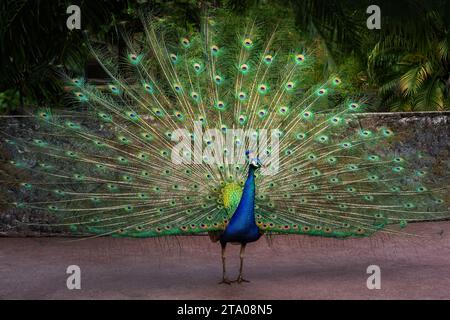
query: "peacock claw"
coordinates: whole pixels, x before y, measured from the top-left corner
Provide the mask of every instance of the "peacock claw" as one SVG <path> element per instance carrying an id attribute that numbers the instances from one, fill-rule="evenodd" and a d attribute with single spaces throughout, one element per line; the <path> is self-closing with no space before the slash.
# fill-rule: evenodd
<path id="1" fill-rule="evenodd" d="M 230 279 L 224 278 L 223 277 L 222 281 L 221 281 L 217 284 L 226 284 L 231 285 L 232 281 L 228 280 Z"/>

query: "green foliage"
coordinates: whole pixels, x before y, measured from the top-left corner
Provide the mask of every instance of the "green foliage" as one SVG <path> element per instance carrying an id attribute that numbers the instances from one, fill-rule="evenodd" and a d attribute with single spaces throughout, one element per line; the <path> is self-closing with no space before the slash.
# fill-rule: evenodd
<path id="1" fill-rule="evenodd" d="M 51 104 L 55 106 L 61 105 L 63 92 L 59 75 L 62 68 L 80 73 L 83 69 L 89 53 L 84 43 L 85 36 L 81 30 L 68 30 L 66 23 L 67 18 L 66 9 L 73 2 L 66 0 L 47 1 L 25 0 L 9 0 L 0 2 L 0 63 L 1 67 L 0 78 L 0 92 L 3 92 L 3 101 L 11 102 L 18 93 L 21 106 L 25 103 L 40 105 Z M 117 42 L 118 36 L 118 26 L 128 18 L 133 11 L 132 1 L 84 1 L 79 2 L 82 14 L 82 29 L 99 39 L 112 43 Z"/>
<path id="2" fill-rule="evenodd" d="M 86 33 L 91 41 L 110 44 L 118 49 L 121 56 L 126 47 L 120 32 L 124 29 L 131 33 L 139 32 L 141 27 L 139 12 L 149 12 L 184 30 L 199 29 L 201 12 L 222 10 L 229 18 L 231 24 L 239 22 L 243 16 L 253 15 L 270 29 L 275 28 L 282 16 L 284 25 L 287 19 L 291 28 L 286 33 L 286 42 L 301 46 L 314 47 L 318 61 L 313 75 L 314 80 L 337 73 L 343 78 L 345 95 L 367 95 L 379 111 L 445 110 L 449 108 L 450 79 L 449 75 L 450 25 L 449 19 L 450 3 L 445 0 L 420 1 L 416 0 L 378 1 L 382 16 L 382 30 L 370 30 L 366 28 L 367 7 L 374 3 L 370 0 L 224 0 L 220 1 L 204 0 L 165 0 L 79 1 L 82 14 L 82 31 L 77 30 L 69 31 L 66 26 L 66 8 L 73 2 L 66 0 L 43 1 L 31 0 L 5 0 L 0 3 L 0 48 L 1 58 L 0 88 L 3 112 L 15 108 L 5 104 L 24 104 L 64 106 L 63 89 L 60 80 L 60 71 L 83 74 L 90 57 L 85 43 Z"/>
<path id="3" fill-rule="evenodd" d="M 418 0 L 380 1 L 376 3 L 381 9 L 381 30 L 370 30 L 366 28 L 366 9 L 373 1 L 331 0 L 308 0 L 300 2 L 293 1 L 298 24 L 304 27 L 311 37 L 318 37 L 323 40 L 328 50 L 331 68 L 350 71 L 349 66 L 354 65 L 352 78 L 357 90 L 361 90 L 372 97 L 374 89 L 378 90 L 378 111 L 417 111 L 449 109 L 449 92 L 450 84 L 449 73 L 450 23 L 449 19 L 450 3 L 445 0 L 419 1 Z M 362 83 L 358 83 L 361 78 Z"/>
<path id="4" fill-rule="evenodd" d="M 380 87 L 380 92 L 384 105 L 389 106 L 390 111 L 425 111 L 434 110 L 439 111 L 450 110 L 450 98 L 449 94 L 450 84 L 450 21 L 449 16 L 442 13 L 450 11 L 450 3 L 443 1 L 433 1 L 416 7 L 408 13 L 415 24 L 410 23 L 404 32 L 388 34 L 379 40 L 370 53 L 368 64 L 368 68 L 372 81 Z"/>
<path id="5" fill-rule="evenodd" d="M 1 92 L 0 93 L 0 113 L 3 113 L 9 110 L 14 110 L 15 106 L 18 106 L 20 103 L 20 97 L 19 92 L 13 89 L 12 89 Z"/>

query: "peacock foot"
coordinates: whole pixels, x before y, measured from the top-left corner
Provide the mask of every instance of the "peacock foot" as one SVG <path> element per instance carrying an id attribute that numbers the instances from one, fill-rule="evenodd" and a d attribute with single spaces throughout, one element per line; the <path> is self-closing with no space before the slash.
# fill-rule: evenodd
<path id="1" fill-rule="evenodd" d="M 240 284 L 240 283 L 245 282 L 250 282 L 250 281 L 245 279 L 241 276 L 237 276 L 239 277 L 235 280 L 231 282 L 236 282 Z"/>
<path id="2" fill-rule="evenodd" d="M 232 281 L 228 280 L 230 279 L 224 278 L 223 277 L 222 281 L 221 281 L 217 284 L 226 284 L 231 285 Z"/>

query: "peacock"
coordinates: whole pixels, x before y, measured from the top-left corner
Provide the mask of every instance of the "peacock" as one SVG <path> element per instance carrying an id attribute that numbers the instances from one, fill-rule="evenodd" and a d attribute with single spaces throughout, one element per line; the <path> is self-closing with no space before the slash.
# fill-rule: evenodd
<path id="1" fill-rule="evenodd" d="M 336 73 L 319 80 L 314 72 L 317 51 L 294 41 L 290 27 L 264 25 L 251 18 L 241 18 L 239 26 L 212 14 L 205 14 L 198 29 L 183 29 L 162 18 L 144 16 L 142 32 L 132 36 L 124 34 L 127 49 L 126 56 L 116 58 L 108 48 L 91 44 L 92 53 L 107 75 L 108 83 L 93 83 L 81 76 L 64 73 L 68 106 L 63 109 L 44 107 L 24 115 L 2 117 L 7 120 L 28 121 L 28 126 L 14 131 L 1 129 L 3 148 L 14 154 L 3 166 L 4 203 L 16 210 L 34 210 L 53 227 L 63 227 L 79 235 L 126 237 L 152 237 L 208 234 L 211 240 L 220 244 L 223 272 L 221 283 L 243 282 L 243 264 L 246 245 L 259 239 L 265 234 L 293 234 L 340 238 L 369 236 L 378 231 L 392 234 L 401 233 L 409 222 L 442 220 L 450 217 L 449 205 L 445 199 L 446 186 L 430 187 L 426 168 L 418 168 L 414 158 L 403 157 L 391 148 L 400 134 L 387 126 L 361 125 L 359 114 L 368 110 L 371 102 L 362 95 L 342 95 L 343 89 L 347 84 Z M 239 276 L 231 282 L 226 273 L 225 250 L 228 243 L 241 244 Z"/>

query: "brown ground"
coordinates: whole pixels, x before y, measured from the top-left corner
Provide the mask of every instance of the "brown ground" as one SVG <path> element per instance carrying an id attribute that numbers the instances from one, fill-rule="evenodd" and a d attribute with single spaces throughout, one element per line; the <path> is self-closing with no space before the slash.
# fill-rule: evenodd
<path id="1" fill-rule="evenodd" d="M 421 299 L 450 299 L 450 222 L 411 225 L 405 231 L 430 235 L 427 239 L 379 234 L 367 239 L 338 240 L 299 236 L 278 236 L 270 247 L 265 239 L 248 245 L 245 269 L 245 276 L 252 281 L 244 284 L 218 285 L 221 274 L 220 252 L 219 246 L 203 236 L 162 239 L 124 239 L 102 238 L 71 242 L 61 238 L 0 238 L 0 298 L 5 299 L 163 299 Z M 82 289 L 69 291 L 66 287 L 66 267 L 72 264 L 81 266 Z M 369 290 L 366 286 L 366 268 L 373 264 L 381 267 L 381 290 Z M 229 246 L 227 263 L 232 277 L 236 277 L 239 246 Z"/>

